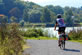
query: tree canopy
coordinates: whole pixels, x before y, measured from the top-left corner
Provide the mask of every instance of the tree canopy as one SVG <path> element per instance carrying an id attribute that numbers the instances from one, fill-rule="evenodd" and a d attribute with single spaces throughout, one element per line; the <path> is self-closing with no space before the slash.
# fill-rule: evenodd
<path id="1" fill-rule="evenodd" d="M 0 0 L 0 14 L 5 14 L 3 15 L 8 16 L 8 22 L 10 23 L 11 20 L 10 19 L 11 17 L 15 17 L 16 18 L 16 22 L 20 23 L 20 21 L 24 20 L 24 22 L 35 23 L 55 23 L 57 13 L 58 14 L 62 14 L 65 20 L 69 27 L 70 26 L 74 24 L 70 24 L 73 23 L 71 17 L 74 16 L 75 23 L 81 23 L 82 21 L 82 17 L 81 19 L 82 15 L 82 7 L 77 8 L 75 7 L 67 7 L 69 6 L 64 7 L 58 6 L 48 5 L 43 7 L 37 4 L 32 2 L 27 2 L 29 1 L 25 2 L 20 0 Z M 69 24 L 68 25 L 69 22 L 71 23 Z"/>

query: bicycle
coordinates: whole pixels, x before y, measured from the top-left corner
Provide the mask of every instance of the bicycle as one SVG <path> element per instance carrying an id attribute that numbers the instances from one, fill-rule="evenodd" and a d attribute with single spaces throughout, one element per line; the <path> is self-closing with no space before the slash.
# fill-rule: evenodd
<path id="1" fill-rule="evenodd" d="M 60 40 L 60 47 L 59 45 L 60 49 L 64 49 L 63 50 L 65 49 L 65 45 L 66 37 L 65 39 L 66 35 L 64 34 L 62 34 Z"/>
<path id="2" fill-rule="evenodd" d="M 60 39 L 59 37 L 60 43 L 60 47 L 59 45 L 60 49 L 63 49 L 64 51 L 65 47 L 65 41 L 68 40 L 68 35 L 67 35 L 62 32 L 60 35 Z M 58 31 L 57 29 L 56 31 Z"/>

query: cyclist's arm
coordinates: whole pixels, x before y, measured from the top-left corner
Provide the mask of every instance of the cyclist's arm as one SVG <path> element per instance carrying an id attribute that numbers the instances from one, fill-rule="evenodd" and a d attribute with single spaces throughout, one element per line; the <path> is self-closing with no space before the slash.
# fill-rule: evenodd
<path id="1" fill-rule="evenodd" d="M 55 31 L 57 26 L 58 25 L 57 20 L 54 28 Z"/>

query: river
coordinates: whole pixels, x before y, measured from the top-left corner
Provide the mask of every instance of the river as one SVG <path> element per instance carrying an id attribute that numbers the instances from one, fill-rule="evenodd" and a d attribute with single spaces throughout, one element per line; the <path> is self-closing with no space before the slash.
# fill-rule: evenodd
<path id="1" fill-rule="evenodd" d="M 54 30 L 54 28 L 52 27 L 48 28 L 44 28 L 44 32 L 47 30 L 49 36 L 52 37 L 58 37 L 58 31 Z M 66 31 L 67 35 L 70 31 L 75 30 L 77 31 L 78 28 L 79 30 L 82 29 L 82 27 L 66 27 L 65 33 Z M 58 29 L 58 28 L 57 27 L 57 29 Z"/>

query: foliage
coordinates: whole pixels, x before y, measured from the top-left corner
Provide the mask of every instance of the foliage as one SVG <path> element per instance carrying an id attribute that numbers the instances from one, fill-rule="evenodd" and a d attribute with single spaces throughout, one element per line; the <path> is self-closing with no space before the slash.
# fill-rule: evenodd
<path id="1" fill-rule="evenodd" d="M 51 18 L 50 15 L 51 17 L 50 12 L 48 9 L 48 8 L 43 8 L 41 20 L 43 22 L 51 22 Z"/>
<path id="2" fill-rule="evenodd" d="M 32 23 L 39 23 L 40 21 L 41 12 L 37 9 L 30 9 L 29 12 L 29 22 Z"/>
<path id="3" fill-rule="evenodd" d="M 19 22 L 19 18 L 21 18 L 21 12 L 19 8 L 15 7 L 16 8 L 12 8 L 9 12 L 10 16 L 12 16 L 16 17 L 17 21 L 18 22 Z"/>
<path id="4" fill-rule="evenodd" d="M 13 16 L 16 17 L 16 21 L 14 21 L 19 23 L 22 19 L 23 20 L 26 22 L 33 23 L 53 23 L 54 24 L 56 20 L 57 17 L 55 16 L 58 14 L 62 14 L 65 19 L 67 26 L 73 26 L 73 23 L 75 24 L 80 23 L 82 22 L 82 17 L 81 19 L 82 15 L 82 7 L 77 8 L 75 7 L 67 7 L 67 6 L 63 8 L 61 6 L 57 6 L 49 5 L 43 7 L 35 3 L 27 1 L 28 2 L 26 2 L 19 0 L 0 0 L 1 1 L 0 4 L 0 14 L 4 14 L 4 15 L 8 16 L 8 23 L 10 23 L 10 19 L 9 18 Z M 74 20 L 75 22 L 72 22 L 71 16 L 73 15 L 74 16 Z"/>
<path id="5" fill-rule="evenodd" d="M 40 36 L 43 36 L 43 31 L 40 29 L 36 29 L 32 28 L 34 29 L 28 29 L 24 34 L 25 37 L 36 37 L 36 38 Z"/>
<path id="6" fill-rule="evenodd" d="M 44 36 L 50 37 L 48 33 L 48 30 L 45 30 L 45 32 L 43 32 Z"/>
<path id="7" fill-rule="evenodd" d="M 11 18 L 10 16 L 10 21 L 13 22 L 17 22 L 16 18 L 13 16 Z"/>
<path id="8" fill-rule="evenodd" d="M 53 12 L 57 15 L 58 14 L 64 14 L 64 11 L 62 7 L 58 6 L 48 5 L 49 6 L 45 6 L 47 7 Z"/>
<path id="9" fill-rule="evenodd" d="M 0 28 L 0 55 L 21 55 L 22 53 L 22 49 L 23 41 L 22 34 L 21 36 L 20 32 L 18 28 L 18 24 L 14 23 L 13 23 L 9 25 L 5 23 L 1 23 Z"/>
<path id="10" fill-rule="evenodd" d="M 27 31 L 22 30 L 23 36 L 29 38 L 36 37 L 34 38 L 39 38 L 40 36 L 43 37 L 50 37 L 49 32 L 48 34 L 48 30 L 43 31 L 45 30 L 40 28 L 36 28 L 32 27 L 34 28 L 28 28 Z M 54 37 L 53 34 L 52 36 Z"/>
<path id="11" fill-rule="evenodd" d="M 23 27 L 24 27 L 24 20 L 21 20 L 20 22 L 20 26 Z"/>
<path id="12" fill-rule="evenodd" d="M 64 15 L 67 26 L 73 26 L 73 19 L 72 18 L 73 14 L 71 9 L 70 9 L 64 13 L 66 14 Z"/>
<path id="13" fill-rule="evenodd" d="M 27 22 L 28 22 L 28 12 L 29 10 L 28 9 L 24 9 L 23 18 L 24 21 Z"/>
<path id="14" fill-rule="evenodd" d="M 8 17 L 4 15 L 1 17 L 0 18 L 0 23 L 3 24 L 8 22 Z"/>
<path id="15" fill-rule="evenodd" d="M 69 33 L 69 38 L 72 40 L 82 40 L 82 30 L 78 29 L 80 30 L 74 30 Z"/>

